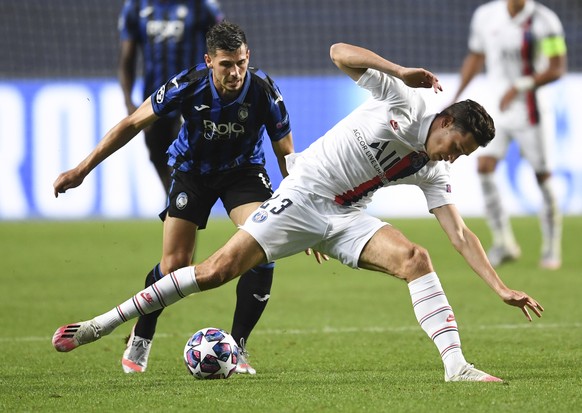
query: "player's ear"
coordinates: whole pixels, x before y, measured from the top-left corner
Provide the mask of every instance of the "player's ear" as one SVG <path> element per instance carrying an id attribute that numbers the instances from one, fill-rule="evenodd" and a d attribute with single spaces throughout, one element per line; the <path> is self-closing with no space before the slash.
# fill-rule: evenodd
<path id="1" fill-rule="evenodd" d="M 454 119 L 452 116 L 448 115 L 443 115 L 441 121 L 441 126 L 442 128 L 446 128 L 450 126 L 454 123 Z"/>
<path id="2" fill-rule="evenodd" d="M 205 54 L 204 57 L 205 62 L 208 68 L 212 68 L 212 59 L 209 54 Z"/>

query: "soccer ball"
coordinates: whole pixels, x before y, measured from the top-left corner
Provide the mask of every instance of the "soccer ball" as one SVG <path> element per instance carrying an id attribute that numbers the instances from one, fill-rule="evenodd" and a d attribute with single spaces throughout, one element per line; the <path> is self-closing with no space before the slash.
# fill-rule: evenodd
<path id="1" fill-rule="evenodd" d="M 222 329 L 209 327 L 200 330 L 193 334 L 186 344 L 184 350 L 184 359 L 188 372 L 198 379 L 227 379 L 233 374 L 236 368 L 239 351 L 238 345 L 232 336 Z"/>

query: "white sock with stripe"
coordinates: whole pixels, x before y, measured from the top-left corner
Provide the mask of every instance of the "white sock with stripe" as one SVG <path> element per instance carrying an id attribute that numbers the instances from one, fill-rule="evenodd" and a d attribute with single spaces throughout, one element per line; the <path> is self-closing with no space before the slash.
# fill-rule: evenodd
<path id="1" fill-rule="evenodd" d="M 553 185 L 553 178 L 549 177 L 540 186 L 543 201 L 540 213 L 540 219 L 542 234 L 542 258 L 550 258 L 560 260 L 561 258 L 562 219 Z"/>
<path id="2" fill-rule="evenodd" d="M 462 352 L 460 339 L 453 311 L 449 304 L 436 273 L 432 272 L 413 281 L 408 284 L 414 311 L 417 319 L 421 327 L 433 341 L 439 351 L 444 364 L 446 373 L 449 377 L 455 374 L 467 363 Z"/>
<path id="3" fill-rule="evenodd" d="M 128 300 L 108 312 L 94 318 L 95 322 L 103 328 L 103 334 L 108 334 L 114 329 L 123 323 L 138 316 L 148 314 L 161 308 L 166 307 L 189 295 L 200 291 L 196 281 L 194 267 L 184 267 L 168 274 L 161 279 L 138 293 Z"/>

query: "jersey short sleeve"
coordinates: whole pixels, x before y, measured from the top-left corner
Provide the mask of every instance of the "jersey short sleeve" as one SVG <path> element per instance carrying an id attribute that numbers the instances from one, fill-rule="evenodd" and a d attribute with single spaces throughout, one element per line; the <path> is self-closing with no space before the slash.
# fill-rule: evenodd
<path id="1" fill-rule="evenodd" d="M 378 100 L 383 100 L 391 96 L 400 95 L 408 93 L 408 87 L 406 87 L 402 81 L 394 77 L 374 69 L 368 68 L 357 81 L 356 84 L 364 89 L 370 91 L 373 97 Z"/>
<path id="2" fill-rule="evenodd" d="M 154 113 L 159 116 L 163 116 L 171 113 L 179 108 L 184 99 L 186 90 L 192 87 L 192 83 L 187 78 L 188 73 L 199 68 L 204 69 L 205 65 L 198 66 L 191 69 L 182 71 L 156 90 L 150 97 Z"/>
<path id="3" fill-rule="evenodd" d="M 418 185 L 423 192 L 426 199 L 428 210 L 431 211 L 438 207 L 454 203 L 452 192 L 452 188 L 450 176 L 450 164 L 441 161 L 439 162 L 430 162 L 418 173 L 418 177 L 421 178 Z"/>
<path id="4" fill-rule="evenodd" d="M 268 101 L 268 113 L 265 125 L 267 133 L 271 141 L 277 141 L 283 138 L 291 132 L 291 128 L 289 115 L 285 106 L 283 97 L 278 87 L 272 79 L 268 75 L 258 69 L 255 73 L 265 84 L 265 89 Z"/>
<path id="5" fill-rule="evenodd" d="M 468 39 L 468 47 L 471 52 L 481 54 L 485 52 L 485 45 L 483 37 L 481 28 L 486 26 L 483 21 L 485 14 L 485 9 L 480 6 L 473 14 L 470 25 L 470 31 Z"/>
<path id="6" fill-rule="evenodd" d="M 540 7 L 539 14 L 539 18 L 541 21 L 539 25 L 540 29 L 540 44 L 541 52 L 548 58 L 565 55 L 567 51 L 563 26 L 558 16 L 551 10 L 545 7 Z"/>

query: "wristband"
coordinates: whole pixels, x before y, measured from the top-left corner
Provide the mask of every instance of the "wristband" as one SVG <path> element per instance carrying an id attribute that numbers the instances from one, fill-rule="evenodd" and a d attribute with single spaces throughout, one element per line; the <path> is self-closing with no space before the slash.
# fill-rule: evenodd
<path id="1" fill-rule="evenodd" d="M 513 87 L 519 92 L 523 92 L 528 91 L 533 89 L 535 85 L 535 81 L 533 77 L 534 76 L 524 76 L 516 79 L 514 83 L 513 82 Z"/>

